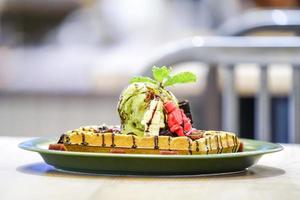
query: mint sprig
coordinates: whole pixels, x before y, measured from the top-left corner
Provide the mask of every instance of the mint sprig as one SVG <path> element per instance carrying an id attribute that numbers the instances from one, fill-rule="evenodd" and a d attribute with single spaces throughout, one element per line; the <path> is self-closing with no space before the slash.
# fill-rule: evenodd
<path id="1" fill-rule="evenodd" d="M 171 86 L 179 83 L 183 83 L 196 82 L 196 77 L 194 73 L 190 72 L 181 72 L 176 74 L 172 76 L 171 76 L 167 79 L 166 80 L 163 84 L 165 86 Z"/>
<path id="2" fill-rule="evenodd" d="M 153 66 L 152 71 L 154 79 L 159 82 L 163 82 L 164 80 L 164 79 L 168 78 L 170 73 L 172 69 L 170 68 L 168 68 L 165 66 L 158 68 L 160 67 Z"/>
<path id="3" fill-rule="evenodd" d="M 163 88 L 167 86 L 172 86 L 176 84 L 194 82 L 196 82 L 197 79 L 195 74 L 191 72 L 180 72 L 173 75 L 170 75 L 172 68 L 169 67 L 169 68 L 165 66 L 159 67 L 154 66 L 152 69 L 153 77 L 155 79 L 149 78 L 151 77 L 139 76 L 135 77 L 130 80 L 130 83 L 139 82 L 149 82 L 158 85 L 158 86 Z"/>
<path id="4" fill-rule="evenodd" d="M 154 80 L 149 77 L 141 76 L 137 76 L 133 77 L 130 81 L 130 83 L 139 82 L 149 82 L 155 84 L 157 84 L 157 81 Z"/>

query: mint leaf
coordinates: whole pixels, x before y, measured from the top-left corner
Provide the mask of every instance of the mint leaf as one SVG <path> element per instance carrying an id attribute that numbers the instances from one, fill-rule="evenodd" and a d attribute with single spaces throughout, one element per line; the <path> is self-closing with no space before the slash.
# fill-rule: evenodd
<path id="1" fill-rule="evenodd" d="M 162 82 L 164 79 L 168 77 L 171 71 L 171 68 L 167 68 L 166 66 L 160 67 L 153 66 L 152 71 L 154 79 L 158 81 L 158 82 Z"/>
<path id="2" fill-rule="evenodd" d="M 154 79 L 147 77 L 143 76 L 139 76 L 133 77 L 130 81 L 130 83 L 141 82 L 146 82 L 154 84 L 158 86 L 159 87 L 163 88 L 167 86 L 171 86 L 180 83 L 184 83 L 195 82 L 196 80 L 196 76 L 194 73 L 190 72 L 181 72 L 174 75 L 170 75 L 171 69 L 171 67 L 169 68 L 165 66 L 161 67 L 157 67 L 155 65 L 152 69 Z"/>
<path id="3" fill-rule="evenodd" d="M 176 74 L 172 76 L 171 76 L 167 79 L 166 80 L 163 84 L 163 86 L 171 86 L 175 84 L 182 83 L 196 82 L 196 78 L 197 79 L 195 74 L 191 72 L 181 72 Z"/>
<path id="4" fill-rule="evenodd" d="M 137 77 L 133 77 L 130 81 L 130 83 L 141 82 L 147 82 L 155 84 L 156 84 L 158 83 L 154 80 L 148 77 L 142 76 L 135 76 Z"/>

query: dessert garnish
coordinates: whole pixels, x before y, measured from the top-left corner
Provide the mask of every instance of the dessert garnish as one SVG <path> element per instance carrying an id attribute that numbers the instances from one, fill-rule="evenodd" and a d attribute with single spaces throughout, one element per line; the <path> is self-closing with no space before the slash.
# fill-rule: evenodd
<path id="1" fill-rule="evenodd" d="M 183 132 L 188 133 L 191 131 L 191 124 L 190 119 L 186 117 L 185 113 L 180 109 L 176 98 L 166 87 L 172 86 L 176 84 L 194 82 L 196 81 L 196 75 L 191 72 L 182 72 L 172 75 L 171 73 L 171 69 L 164 66 L 160 68 L 154 66 L 152 70 L 153 74 L 153 78 L 140 76 L 132 78 L 130 82 L 131 84 L 121 93 L 118 105 L 118 109 L 121 120 L 122 131 L 123 133 L 134 132 L 139 136 L 150 135 L 159 135 L 163 129 L 168 129 L 180 136 L 185 136 Z"/>
<path id="2" fill-rule="evenodd" d="M 57 144 L 50 145 L 48 149 L 67 151 L 97 152 L 110 153 L 158 154 L 187 154 L 191 155 L 198 154 L 207 154 L 236 152 L 242 150 L 242 144 L 238 138 L 234 133 L 221 131 L 204 131 L 193 128 L 192 123 L 192 116 L 189 102 L 186 100 L 178 102 L 177 97 L 166 88 L 178 84 L 187 83 L 196 81 L 196 75 L 191 72 L 180 72 L 172 75 L 170 67 L 152 67 L 153 78 L 141 76 L 134 77 L 130 81 L 130 85 L 122 91 L 118 104 L 118 111 L 121 122 L 121 127 L 113 126 L 109 127 L 105 125 L 97 126 L 87 126 L 77 129 L 69 131 L 61 136 Z"/>

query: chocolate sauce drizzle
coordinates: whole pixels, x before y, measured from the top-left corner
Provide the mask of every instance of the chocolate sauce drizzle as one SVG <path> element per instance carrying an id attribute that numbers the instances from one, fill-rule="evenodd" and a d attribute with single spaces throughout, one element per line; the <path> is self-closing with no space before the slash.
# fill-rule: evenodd
<path id="1" fill-rule="evenodd" d="M 132 135 L 137 136 L 135 133 L 131 132 L 130 132 L 126 134 L 128 135 Z"/>
<path id="2" fill-rule="evenodd" d="M 115 139 L 114 141 L 115 137 L 115 135 L 116 134 L 112 133 L 112 142 L 111 147 L 115 147 L 116 146 L 115 143 Z"/>
<path id="3" fill-rule="evenodd" d="M 171 141 L 171 137 L 169 135 L 168 140 L 168 145 L 170 148 Z"/>
<path id="4" fill-rule="evenodd" d="M 199 142 L 200 141 L 196 140 L 196 151 L 199 152 Z"/>
<path id="5" fill-rule="evenodd" d="M 85 134 L 83 133 L 81 133 L 82 141 L 81 145 L 82 143 L 82 145 L 87 146 L 88 144 L 86 141 Z"/>
<path id="6" fill-rule="evenodd" d="M 187 137 L 188 143 L 188 149 L 190 154 L 192 154 L 191 144 L 191 140 L 188 138 Z"/>
<path id="7" fill-rule="evenodd" d="M 208 146 L 208 142 L 207 138 L 205 138 L 205 143 L 206 149 L 206 153 L 207 155 L 209 151 Z"/>
<path id="8" fill-rule="evenodd" d="M 217 146 L 217 155 L 220 151 L 219 143 L 219 139 L 218 135 L 215 135 Z"/>
<path id="9" fill-rule="evenodd" d="M 237 148 L 237 137 L 233 135 L 232 138 L 233 136 L 233 140 L 234 146 L 232 150 L 232 152 L 236 152 Z"/>
<path id="10" fill-rule="evenodd" d="M 133 143 L 132 148 L 137 148 L 136 141 L 135 140 L 135 136 L 132 135 L 132 141 Z"/>
<path id="11" fill-rule="evenodd" d="M 105 141 L 105 137 L 103 132 L 102 135 L 102 147 L 105 147 L 106 146 Z"/>
<path id="12" fill-rule="evenodd" d="M 222 139 L 220 135 L 218 135 L 219 139 L 218 137 L 219 140 L 219 142 L 221 149 L 220 147 L 220 152 L 221 154 L 223 152 L 223 148 Z"/>
<path id="13" fill-rule="evenodd" d="M 158 143 L 159 141 L 158 140 L 158 136 L 154 136 L 154 149 L 159 149 Z"/>
<path id="14" fill-rule="evenodd" d="M 154 117 L 154 115 L 157 109 L 158 105 L 157 103 L 152 113 L 151 117 L 147 123 L 146 122 L 147 128 L 145 131 L 147 134 L 149 131 L 150 126 L 152 123 L 152 121 Z"/>
<path id="15" fill-rule="evenodd" d="M 230 147 L 229 144 L 229 140 L 227 132 L 225 135 L 227 144 L 228 149 Z"/>
<path id="16" fill-rule="evenodd" d="M 235 143 L 234 136 L 232 134 L 232 139 L 233 143 L 232 152 L 234 152 L 235 147 Z"/>
<path id="17" fill-rule="evenodd" d="M 212 140 L 211 142 L 211 137 L 209 137 L 209 143 L 210 151 L 212 151 L 212 145 L 211 147 Z"/>

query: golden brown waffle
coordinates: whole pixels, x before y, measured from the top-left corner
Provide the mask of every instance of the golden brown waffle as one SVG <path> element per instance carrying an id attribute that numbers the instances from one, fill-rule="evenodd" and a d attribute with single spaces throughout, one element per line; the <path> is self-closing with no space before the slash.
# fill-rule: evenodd
<path id="1" fill-rule="evenodd" d="M 91 152 L 102 152 L 123 153 L 146 154 L 191 154 L 195 155 L 200 154 L 216 154 L 237 152 L 241 143 L 234 133 L 221 131 L 203 131 L 202 138 L 193 140 L 188 137 L 153 136 L 138 137 L 134 135 L 127 135 L 118 133 L 110 132 L 101 133 L 97 128 L 89 127 L 86 127 L 70 131 L 62 135 L 58 143 L 64 145 L 63 149 L 68 151 Z M 51 148 L 52 149 L 62 150 L 62 147 L 56 148 Z"/>

